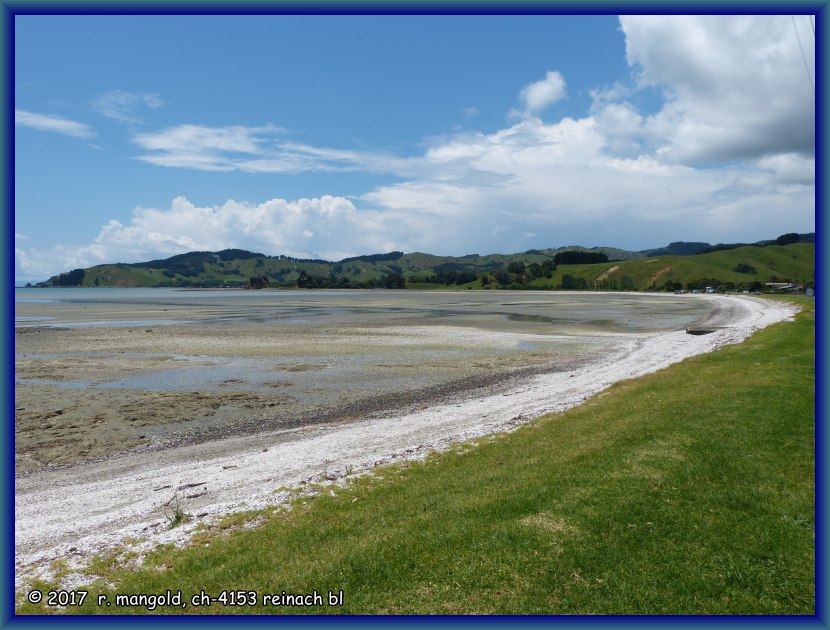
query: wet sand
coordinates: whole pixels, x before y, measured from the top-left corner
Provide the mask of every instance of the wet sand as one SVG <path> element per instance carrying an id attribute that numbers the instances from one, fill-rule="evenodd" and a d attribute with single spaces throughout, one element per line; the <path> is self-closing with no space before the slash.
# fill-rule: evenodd
<path id="1" fill-rule="evenodd" d="M 748 298 L 719 297 L 685 314 L 707 314 L 723 328 L 708 336 L 691 336 L 681 330 L 646 332 L 608 326 L 570 335 L 527 312 L 521 325 L 504 317 L 474 320 L 470 312 L 448 325 L 403 317 L 389 321 L 337 326 L 325 320 L 264 329 L 262 323 L 227 326 L 206 316 L 199 326 L 175 323 L 149 327 L 109 327 L 21 328 L 16 336 L 17 406 L 16 555 L 17 581 L 48 572 L 52 560 L 64 558 L 80 566 L 94 552 L 131 541 L 138 552 L 168 540 L 184 543 L 193 527 L 226 513 L 280 502 L 276 489 L 312 479 L 323 480 L 397 459 L 418 457 L 471 437 L 510 429 L 547 411 L 566 409 L 618 380 L 658 369 L 685 357 L 743 339 L 755 329 L 790 316 L 793 309 L 773 302 Z M 167 529 L 162 505 L 178 492 L 190 514 L 200 515 L 190 527 Z M 192 368 L 217 374 L 208 386 L 193 390 L 172 376 Z M 128 388 L 125 383 L 150 385 L 150 389 Z M 705 303 L 690 295 L 689 302 Z"/>
<path id="2" fill-rule="evenodd" d="M 16 474 L 26 474 L 43 468 L 69 465 L 139 449 L 156 449 L 252 433 L 360 419 L 468 391 L 496 384 L 512 376 L 560 370 L 599 360 L 620 342 L 615 334 L 674 328 L 707 312 L 704 303 L 667 296 L 603 296 L 497 292 L 293 292 L 89 290 L 24 291 L 16 307 L 15 390 Z"/>
<path id="3" fill-rule="evenodd" d="M 516 376 L 562 369 L 596 360 L 616 344 L 614 339 L 522 333 L 502 333 L 461 326 L 387 326 L 376 322 L 370 327 L 270 326 L 236 323 L 229 325 L 169 325 L 152 328 L 17 328 L 15 396 L 16 473 L 20 475 L 141 449 L 161 449 L 239 435 L 363 419 L 495 384 Z"/>

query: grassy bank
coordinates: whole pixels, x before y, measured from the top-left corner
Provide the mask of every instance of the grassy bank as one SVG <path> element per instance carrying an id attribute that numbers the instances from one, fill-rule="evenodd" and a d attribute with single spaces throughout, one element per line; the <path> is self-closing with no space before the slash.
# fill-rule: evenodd
<path id="1" fill-rule="evenodd" d="M 256 528 L 229 534 L 206 532 L 193 547 L 183 551 L 159 551 L 142 570 L 105 569 L 114 587 L 92 589 L 83 606 L 67 609 L 68 613 L 147 613 L 146 607 L 115 607 L 115 593 L 159 593 L 181 590 L 187 608 L 156 608 L 155 613 L 242 614 L 268 613 L 423 614 L 812 614 L 814 610 L 814 305 L 805 299 L 798 320 L 772 326 L 739 345 L 694 358 L 655 374 L 618 384 L 569 412 L 546 416 L 513 433 L 467 445 L 423 463 L 387 469 L 334 493 L 299 501 L 291 512 L 274 513 Z M 203 591 L 215 597 L 229 589 L 256 592 L 259 605 L 264 594 L 343 592 L 343 606 L 302 607 L 190 605 L 192 595 Z M 18 612 L 56 612 L 25 603 Z M 107 594 L 111 607 L 97 607 L 97 593 Z"/>

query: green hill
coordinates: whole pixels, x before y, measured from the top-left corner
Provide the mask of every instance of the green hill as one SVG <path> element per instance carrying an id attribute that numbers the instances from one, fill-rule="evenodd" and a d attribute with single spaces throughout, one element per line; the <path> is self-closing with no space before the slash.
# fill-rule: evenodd
<path id="1" fill-rule="evenodd" d="M 105 264 L 60 274 L 36 286 L 132 287 L 367 288 L 470 288 L 632 290 L 656 290 L 701 289 L 705 286 L 722 287 L 728 290 L 760 290 L 769 282 L 791 282 L 802 286 L 814 283 L 815 247 L 812 235 L 791 235 L 799 238 L 799 242 L 779 243 L 785 237 L 752 245 L 710 245 L 706 243 L 673 243 L 664 248 L 635 252 L 611 248 L 587 248 L 575 246 L 510 254 L 469 255 L 457 257 L 397 252 L 351 257 L 336 262 L 266 255 L 239 249 L 228 249 L 217 252 L 197 251 L 145 262 Z"/>
<path id="2" fill-rule="evenodd" d="M 559 265 L 549 284 L 566 288 L 653 290 L 702 289 L 707 286 L 752 290 L 761 289 L 767 282 L 790 282 L 805 286 L 814 284 L 815 262 L 815 245 L 811 243 L 798 243 L 790 245 L 748 246 L 688 256 L 659 256 L 609 263 L 586 265 Z M 570 286 L 565 276 L 573 278 L 578 286 Z M 535 283 L 544 286 L 543 280 Z"/>

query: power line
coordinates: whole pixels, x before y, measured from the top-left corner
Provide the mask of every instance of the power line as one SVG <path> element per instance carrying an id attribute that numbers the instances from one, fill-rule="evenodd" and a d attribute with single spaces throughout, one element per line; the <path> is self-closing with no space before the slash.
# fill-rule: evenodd
<path id="1" fill-rule="evenodd" d="M 809 68 L 800 39 L 799 33 L 795 23 L 794 17 L 795 16 L 791 15 L 793 26 L 795 31 L 802 57 L 808 77 L 810 83 L 811 91 L 815 98 L 815 94 L 814 87 L 812 77 L 810 73 Z"/>

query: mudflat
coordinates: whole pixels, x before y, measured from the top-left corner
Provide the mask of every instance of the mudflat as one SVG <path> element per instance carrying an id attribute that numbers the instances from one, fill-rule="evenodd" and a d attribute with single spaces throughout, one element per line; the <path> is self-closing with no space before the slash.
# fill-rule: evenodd
<path id="1" fill-rule="evenodd" d="M 17 474 L 111 456 L 136 449 L 161 448 L 257 432 L 343 422 L 438 401 L 450 395 L 497 385 L 512 376 L 568 369 L 598 360 L 619 345 L 621 333 L 678 327 L 709 312 L 707 303 L 660 296 L 659 300 L 618 296 L 523 293 L 343 292 L 88 290 L 19 291 L 16 305 L 15 364 L 15 430 Z"/>

